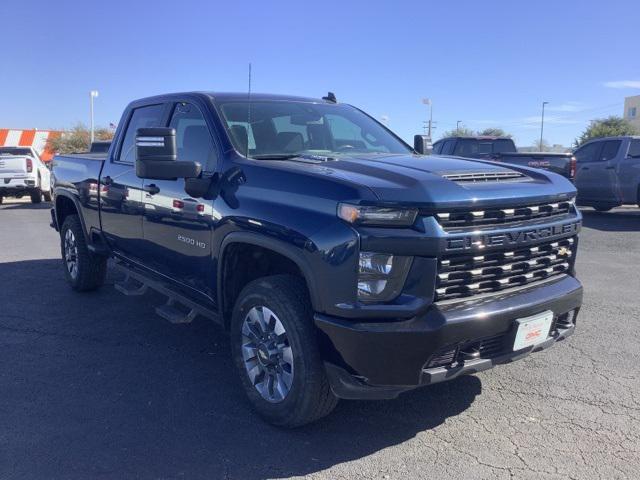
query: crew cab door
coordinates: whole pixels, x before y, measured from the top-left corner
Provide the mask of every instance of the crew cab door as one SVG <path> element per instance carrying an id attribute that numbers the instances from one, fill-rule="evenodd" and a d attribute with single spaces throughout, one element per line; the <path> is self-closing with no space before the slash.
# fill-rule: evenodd
<path id="1" fill-rule="evenodd" d="M 592 203 L 599 203 L 605 205 L 616 205 L 620 203 L 619 192 L 616 171 L 616 157 L 621 145 L 621 140 L 607 140 L 587 144 L 576 152 L 576 157 L 578 164 L 578 171 L 577 184 L 580 196 Z"/>
<path id="2" fill-rule="evenodd" d="M 136 176 L 135 167 L 135 136 L 138 128 L 161 126 L 163 122 L 166 104 L 161 104 L 144 106 L 132 109 L 127 116 L 122 138 L 105 162 L 100 180 L 100 213 L 102 230 L 108 243 L 115 253 L 130 259 L 139 261 L 143 255 L 143 243 L 142 216 L 144 211 L 143 196 L 143 180 Z"/>
<path id="3" fill-rule="evenodd" d="M 214 298 L 215 270 L 211 256 L 211 239 L 213 227 L 213 201 L 190 197 L 185 191 L 185 179 L 157 180 L 145 179 L 143 186 L 144 219 L 143 228 L 145 245 L 143 261 L 145 265 L 177 282 Z M 172 110 L 169 126 L 175 129 L 178 161 L 196 161 L 202 164 L 203 176 L 211 176 L 217 169 L 218 151 L 209 127 L 199 106 L 194 103 L 180 102 L 172 105 Z"/>

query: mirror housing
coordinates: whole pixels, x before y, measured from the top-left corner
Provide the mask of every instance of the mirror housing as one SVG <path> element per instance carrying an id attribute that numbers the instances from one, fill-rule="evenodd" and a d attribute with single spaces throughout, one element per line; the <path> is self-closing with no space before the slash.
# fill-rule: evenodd
<path id="1" fill-rule="evenodd" d="M 423 155 L 427 155 L 432 153 L 432 144 L 431 140 L 428 136 L 424 135 L 414 135 L 414 150 L 418 153 Z"/>
<path id="2" fill-rule="evenodd" d="M 136 133 L 136 175 L 141 178 L 163 180 L 174 180 L 180 178 L 194 178 L 199 176 L 201 172 L 201 165 L 196 162 L 182 162 L 177 160 L 176 134 L 173 128 L 152 127 L 154 128 L 139 128 Z"/>

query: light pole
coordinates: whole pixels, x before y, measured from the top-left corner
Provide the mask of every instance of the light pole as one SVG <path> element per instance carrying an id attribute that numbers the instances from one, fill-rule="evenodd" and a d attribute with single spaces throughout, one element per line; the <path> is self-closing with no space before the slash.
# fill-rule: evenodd
<path id="1" fill-rule="evenodd" d="M 429 106 L 429 113 L 428 128 L 428 132 L 427 134 L 430 141 L 432 137 L 432 103 L 431 99 L 427 98 L 422 98 L 422 103 Z"/>
<path id="2" fill-rule="evenodd" d="M 541 126 L 540 140 L 539 147 L 540 151 L 544 150 L 543 149 L 543 138 L 544 124 L 544 120 L 545 106 L 550 102 L 543 101 L 542 104 Z"/>
<path id="3" fill-rule="evenodd" d="M 99 94 L 97 90 L 92 90 L 90 93 L 90 143 L 93 143 L 94 139 L 94 98 L 98 97 L 98 93 Z"/>

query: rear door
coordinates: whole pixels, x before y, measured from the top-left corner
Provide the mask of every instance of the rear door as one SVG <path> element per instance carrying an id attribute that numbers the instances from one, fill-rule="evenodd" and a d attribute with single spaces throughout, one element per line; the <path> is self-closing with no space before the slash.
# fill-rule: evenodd
<path id="1" fill-rule="evenodd" d="M 132 260 L 139 261 L 144 255 L 142 221 L 142 216 L 144 211 L 143 194 L 143 180 L 135 175 L 135 143 L 136 129 L 141 128 L 159 126 L 163 125 L 165 116 L 166 104 L 160 104 L 142 106 L 131 110 L 127 118 L 123 138 L 106 161 L 102 173 L 99 190 L 101 222 L 103 232 L 111 248 L 117 253 Z"/>
<path id="2" fill-rule="evenodd" d="M 617 172 L 619 184 L 623 199 L 623 203 L 630 204 L 636 204 L 640 205 L 640 139 L 631 139 L 626 141 L 628 145 L 623 145 L 623 151 L 619 155 Z"/>
<path id="3" fill-rule="evenodd" d="M 213 204 L 211 200 L 196 199 L 185 193 L 185 179 L 169 180 L 157 180 L 145 179 L 144 185 L 148 191 L 143 194 L 144 210 L 143 228 L 145 244 L 144 264 L 158 272 L 186 286 L 210 297 L 215 297 L 213 290 L 215 283 L 213 262 L 211 256 L 211 238 L 213 226 Z M 190 102 L 178 102 L 173 105 L 169 125 L 176 130 L 176 141 L 179 161 L 196 161 L 202 164 L 203 176 L 210 176 L 217 171 L 219 153 L 212 136 L 213 128 L 208 125 L 203 114 L 204 107 Z"/>
<path id="4" fill-rule="evenodd" d="M 617 205 L 622 202 L 621 198 L 617 172 L 617 158 L 622 144 L 622 140 L 607 140 L 603 142 L 602 148 L 597 158 L 597 162 L 594 163 L 592 167 L 597 178 L 597 183 L 594 195 L 595 200 L 607 204 L 613 204 Z"/>

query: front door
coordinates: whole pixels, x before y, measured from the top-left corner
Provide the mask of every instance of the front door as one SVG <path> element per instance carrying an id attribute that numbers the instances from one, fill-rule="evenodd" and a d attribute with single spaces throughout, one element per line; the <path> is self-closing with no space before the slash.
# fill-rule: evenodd
<path id="1" fill-rule="evenodd" d="M 597 151 L 594 161 L 584 166 L 589 180 L 588 198 L 594 202 L 603 205 L 618 205 L 620 202 L 620 196 L 617 178 L 616 167 L 616 157 L 621 145 L 621 140 L 605 140 L 607 141 L 596 142 L 602 146 Z"/>
<path id="2" fill-rule="evenodd" d="M 185 179 L 171 180 L 157 180 L 145 179 L 143 199 L 144 205 L 144 215 L 143 228 L 145 244 L 145 265 L 181 284 L 208 296 L 214 299 L 215 270 L 211 256 L 211 241 L 213 226 L 213 206 L 211 200 L 196 199 L 185 193 Z M 194 104 L 183 102 L 174 105 L 169 126 L 176 130 L 176 141 L 179 161 L 198 161 L 203 166 L 203 175 L 213 175 L 217 166 L 217 150 L 210 131 L 200 109 Z"/>
<path id="3" fill-rule="evenodd" d="M 103 169 L 100 184 L 95 187 L 100 199 L 101 207 L 100 211 L 102 230 L 111 248 L 117 253 L 127 258 L 139 261 L 144 250 L 143 243 L 142 218 L 144 210 L 142 186 L 144 180 L 136 176 L 135 169 L 135 138 L 137 129 L 146 127 L 161 126 L 165 104 L 156 104 L 133 109 L 128 116 L 124 134 L 124 140 L 114 148 Z"/>

